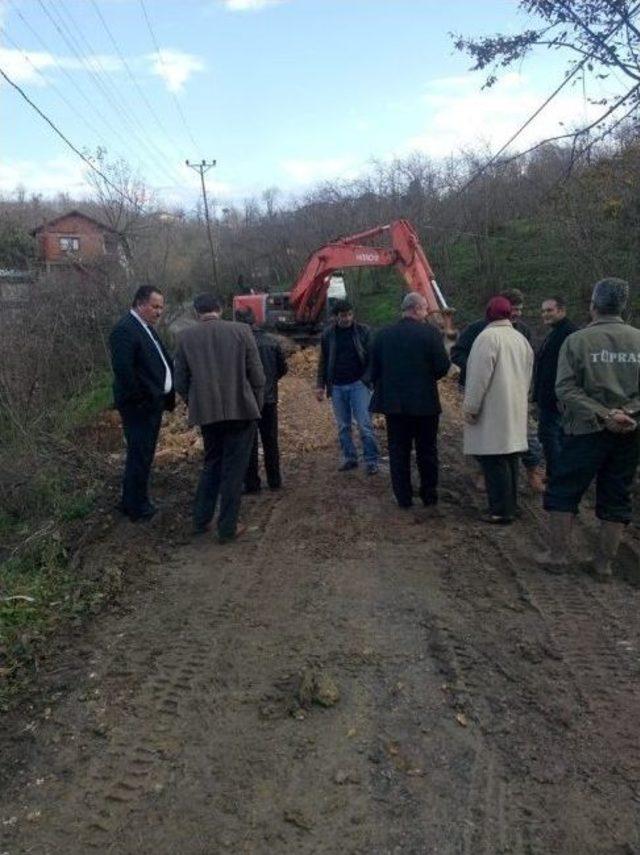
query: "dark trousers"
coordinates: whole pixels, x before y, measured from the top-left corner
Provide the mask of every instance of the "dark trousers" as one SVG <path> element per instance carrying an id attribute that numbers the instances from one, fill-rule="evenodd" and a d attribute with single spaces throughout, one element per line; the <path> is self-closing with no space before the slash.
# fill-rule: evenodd
<path id="1" fill-rule="evenodd" d="M 564 434 L 561 423 L 561 416 L 557 409 L 545 408 L 538 406 L 538 437 L 543 447 L 546 464 L 546 472 L 548 480 L 556 468 L 561 453 Z"/>
<path id="2" fill-rule="evenodd" d="M 258 430 L 263 449 L 265 468 L 268 486 L 272 488 L 277 488 L 281 486 L 278 434 L 278 407 L 277 403 L 264 403 L 258 426 Z M 251 452 L 245 480 L 246 491 L 255 492 L 261 488 L 261 480 L 259 475 L 258 454 L 258 436 L 256 435 Z"/>
<path id="3" fill-rule="evenodd" d="M 218 498 L 220 495 L 220 510 L 218 520 L 218 534 L 222 537 L 231 537 L 235 535 L 241 500 L 242 488 L 256 431 L 256 421 L 236 421 L 219 422 L 202 425 L 201 429 L 204 446 L 204 462 L 195 498 L 194 513 L 194 525 L 196 529 L 203 529 L 210 523 L 214 515 Z"/>
<path id="4" fill-rule="evenodd" d="M 417 465 L 420 482 L 419 495 L 425 505 L 437 504 L 438 466 L 437 438 L 440 415 L 415 416 L 414 415 L 386 415 L 386 424 L 392 487 L 396 500 L 401 507 L 408 507 L 412 505 L 411 460 L 412 447 L 415 443 Z"/>
<path id="5" fill-rule="evenodd" d="M 545 510 L 577 513 L 580 501 L 595 477 L 596 480 L 596 516 L 603 521 L 627 523 L 631 522 L 631 489 L 640 454 L 640 429 L 628 434 L 615 434 L 605 430 L 599 432 L 575 436 L 566 434 L 557 466 L 547 487 L 543 502 Z"/>
<path id="6" fill-rule="evenodd" d="M 151 509 L 148 493 L 148 484 L 162 419 L 163 407 L 158 407 L 148 411 L 132 408 L 121 408 L 120 412 L 127 449 L 122 489 L 122 511 L 134 519 L 148 513 Z"/>
<path id="7" fill-rule="evenodd" d="M 476 457 L 482 467 L 485 480 L 490 515 L 513 520 L 518 509 L 517 495 L 518 479 L 519 453 L 499 455 L 482 455 Z"/>

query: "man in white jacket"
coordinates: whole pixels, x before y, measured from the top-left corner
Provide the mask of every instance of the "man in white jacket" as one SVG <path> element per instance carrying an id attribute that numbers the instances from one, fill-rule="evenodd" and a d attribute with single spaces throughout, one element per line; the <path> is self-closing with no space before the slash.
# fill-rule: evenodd
<path id="1" fill-rule="evenodd" d="M 514 329 L 511 320 L 511 304 L 503 297 L 494 297 L 488 304 L 486 315 L 489 324 L 474 342 L 468 361 L 463 409 L 465 418 L 464 439 L 464 453 L 475 456 L 482 465 L 490 509 L 484 520 L 491 523 L 510 524 L 518 514 L 517 495 L 518 465 L 520 455 L 528 449 L 527 434 L 528 392 L 532 375 L 534 356 L 532 348 L 524 337 Z"/>

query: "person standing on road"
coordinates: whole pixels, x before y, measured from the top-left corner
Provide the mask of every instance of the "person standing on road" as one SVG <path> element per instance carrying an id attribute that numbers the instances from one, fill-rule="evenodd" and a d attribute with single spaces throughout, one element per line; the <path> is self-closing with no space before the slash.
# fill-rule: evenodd
<path id="1" fill-rule="evenodd" d="M 175 366 L 176 391 L 188 402 L 189 424 L 200 426 L 204 445 L 204 463 L 196 493 L 194 507 L 194 528 L 196 533 L 206 533 L 213 518 L 219 495 L 220 505 L 217 528 L 219 543 L 226 543 L 238 537 L 244 530 L 238 523 L 243 483 L 256 433 L 256 423 L 260 417 L 265 383 L 265 377 L 255 340 L 248 325 L 221 320 L 221 304 L 211 293 L 197 295 L 193 304 L 198 320 L 196 325 L 185 330 L 180 336 Z"/>
<path id="2" fill-rule="evenodd" d="M 353 308 L 347 300 L 339 300 L 334 304 L 332 312 L 336 322 L 323 331 L 320 346 L 320 355 L 317 374 L 316 395 L 318 401 L 323 401 L 325 394 L 331 398 L 338 431 L 339 440 L 343 459 L 338 471 L 347 471 L 358 467 L 358 457 L 352 434 L 352 421 L 356 422 L 359 429 L 367 475 L 374 475 L 378 472 L 379 454 L 369 411 L 371 396 L 368 380 L 371 340 L 369 327 L 355 322 Z"/>
<path id="3" fill-rule="evenodd" d="M 558 407 L 555 386 L 559 354 L 563 341 L 578 328 L 566 316 L 566 305 L 562 297 L 553 297 L 542 302 L 541 311 L 543 323 L 550 331 L 537 353 L 534 366 L 533 399 L 537 405 L 538 415 L 538 437 L 544 450 L 547 480 L 551 477 L 560 455 L 563 437 L 560 413 Z"/>
<path id="4" fill-rule="evenodd" d="M 145 521 L 151 519 L 158 510 L 148 496 L 149 477 L 157 443 L 163 412 L 175 408 L 172 359 L 154 328 L 164 311 L 164 299 L 161 291 L 152 286 L 141 286 L 135 293 L 131 309 L 112 330 L 109 341 L 114 378 L 113 390 L 115 404 L 121 416 L 127 448 L 120 509 L 131 521 Z"/>
<path id="5" fill-rule="evenodd" d="M 555 388 L 561 413 L 565 437 L 561 452 L 544 497 L 544 509 L 549 512 L 548 548 L 536 558 L 545 569 L 557 573 L 565 572 L 570 563 L 570 543 L 572 528 L 582 497 L 595 477 L 596 483 L 596 515 L 600 522 L 599 538 L 594 559 L 594 569 L 599 578 L 608 579 L 613 573 L 612 567 L 625 527 L 631 520 L 631 488 L 640 455 L 640 433 L 636 419 L 640 413 L 640 330 L 626 324 L 621 317 L 628 298 L 629 284 L 622 279 L 609 278 L 598 281 L 593 290 L 590 306 L 592 321 L 587 327 L 570 335 L 561 347 Z"/>
<path id="6" fill-rule="evenodd" d="M 473 344 L 468 362 L 463 409 L 465 421 L 464 434 L 464 453 L 475 456 L 481 464 L 484 474 L 489 510 L 484 519 L 489 523 L 507 524 L 512 523 L 518 514 L 517 486 L 519 457 L 527 447 L 528 395 L 533 366 L 533 351 L 525 337 L 515 330 L 511 320 L 511 303 L 504 297 L 494 297 L 487 306 L 486 317 L 488 324 Z"/>
<path id="7" fill-rule="evenodd" d="M 275 336 L 256 326 L 255 316 L 250 307 L 236 313 L 237 321 L 251 326 L 258 349 L 265 376 L 264 400 L 258 425 L 258 430 L 262 443 L 267 483 L 271 491 L 281 488 L 281 479 L 278 438 L 278 381 L 289 371 L 281 344 Z M 251 494 L 259 493 L 261 489 L 261 482 L 259 474 L 258 445 L 258 435 L 254 441 L 245 479 L 245 492 Z"/>
<path id="8" fill-rule="evenodd" d="M 528 447 L 521 456 L 522 463 L 525 468 L 528 482 L 533 492 L 542 493 L 544 489 L 543 452 L 535 428 L 528 425 L 527 432 L 527 439 Z M 452 362 L 460 368 L 460 372 L 458 380 L 460 387 L 464 391 L 467 369 L 467 364 L 473 344 L 482 331 L 486 328 L 488 322 L 486 317 L 470 324 L 465 328 L 452 348 L 451 355 Z M 530 328 L 521 320 L 524 308 L 524 295 L 520 289 L 512 288 L 501 292 L 498 296 L 507 299 L 512 307 L 510 320 L 514 329 L 523 335 L 531 346 L 532 338 Z"/>
<path id="9" fill-rule="evenodd" d="M 438 461 L 437 438 L 441 410 L 437 381 L 447 373 L 450 365 L 441 334 L 435 327 L 427 323 L 428 306 L 424 297 L 416 292 L 406 295 L 401 305 L 402 317 L 400 321 L 379 331 L 374 341 L 371 366 L 371 378 L 374 388 L 371 410 L 385 415 L 387 432 L 392 488 L 398 505 L 402 508 L 410 508 L 413 501 L 411 477 L 411 454 L 414 444 L 420 481 L 419 494 L 424 506 L 435 506 L 438 501 Z"/>

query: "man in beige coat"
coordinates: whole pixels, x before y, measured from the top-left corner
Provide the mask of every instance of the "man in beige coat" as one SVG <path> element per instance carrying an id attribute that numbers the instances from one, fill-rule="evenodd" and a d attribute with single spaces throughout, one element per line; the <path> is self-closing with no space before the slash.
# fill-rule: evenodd
<path id="1" fill-rule="evenodd" d="M 528 391 L 532 375 L 534 355 L 528 341 L 512 327 L 511 319 L 511 304 L 505 298 L 495 297 L 488 304 L 486 315 L 489 324 L 477 338 L 472 347 L 468 362 L 463 409 L 465 418 L 464 439 L 464 453 L 475 456 L 483 468 L 490 511 L 485 518 L 487 522 L 507 524 L 513 522 L 518 513 L 517 498 L 518 463 L 521 453 L 527 450 Z"/>
<path id="2" fill-rule="evenodd" d="M 198 323 L 184 331 L 180 338 L 175 361 L 175 389 L 188 402 L 189 424 L 201 426 L 204 448 L 204 463 L 195 498 L 194 527 L 199 534 L 207 531 L 215 512 L 217 500 L 220 494 L 220 510 L 218 520 L 218 539 L 222 543 L 234 540 L 241 532 L 237 524 L 240 507 L 243 482 L 255 436 L 257 421 L 260 417 L 265 381 L 265 377 L 255 340 L 248 325 L 221 320 L 221 304 L 212 294 L 200 294 L 193 300 Z"/>

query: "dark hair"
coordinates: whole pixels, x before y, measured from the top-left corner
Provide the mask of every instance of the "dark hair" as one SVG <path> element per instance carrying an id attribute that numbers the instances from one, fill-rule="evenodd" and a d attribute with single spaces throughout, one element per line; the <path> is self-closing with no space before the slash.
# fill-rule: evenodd
<path id="1" fill-rule="evenodd" d="M 542 302 L 546 302 L 551 301 L 555 302 L 557 307 L 560 309 L 566 309 L 566 302 L 564 298 L 560 296 L 549 296 L 551 297 L 544 298 Z"/>
<path id="2" fill-rule="evenodd" d="M 193 306 L 196 313 L 200 315 L 215 312 L 220 312 L 222 308 L 222 305 L 219 299 L 212 293 L 205 292 L 197 295 L 193 301 Z"/>
<path id="3" fill-rule="evenodd" d="M 507 289 L 501 292 L 498 296 L 502 297 L 506 299 L 514 306 L 518 307 L 524 305 L 524 297 L 523 293 L 520 289 L 514 288 L 510 288 L 512 289 Z"/>
<path id="4" fill-rule="evenodd" d="M 251 307 L 245 307 L 240 309 L 235 312 L 235 317 L 236 321 L 242 323 L 246 324 L 251 325 L 255 324 L 255 315 Z"/>
<path id="5" fill-rule="evenodd" d="M 343 313 L 352 312 L 353 308 L 352 304 L 346 299 L 341 299 L 343 300 L 338 300 L 334 303 L 331 311 L 334 316 Z"/>
<path id="6" fill-rule="evenodd" d="M 162 291 L 157 287 L 149 285 L 145 285 L 138 287 L 133 297 L 132 306 L 133 307 L 148 303 L 153 293 L 154 294 L 158 294 L 162 296 Z"/>

